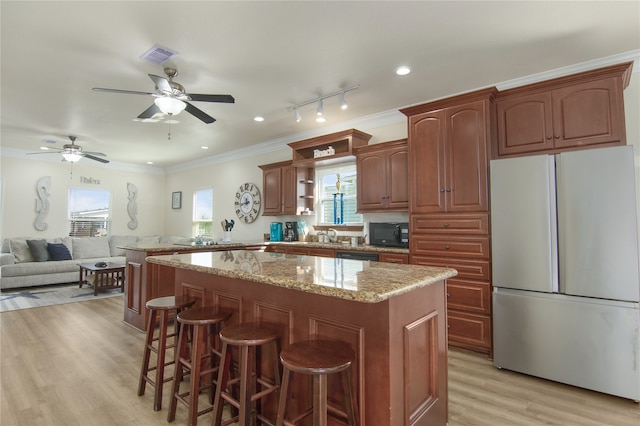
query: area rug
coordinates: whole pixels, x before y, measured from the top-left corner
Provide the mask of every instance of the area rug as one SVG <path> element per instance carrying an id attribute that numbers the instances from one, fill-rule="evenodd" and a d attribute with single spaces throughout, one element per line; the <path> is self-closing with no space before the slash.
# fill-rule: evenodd
<path id="1" fill-rule="evenodd" d="M 77 283 L 15 289 L 12 289 L 0 292 L 0 312 L 1 312 L 60 304 L 92 300 L 100 298 L 124 296 L 120 289 L 113 289 L 100 291 L 95 297 L 91 286 L 84 286 L 80 289 Z"/>

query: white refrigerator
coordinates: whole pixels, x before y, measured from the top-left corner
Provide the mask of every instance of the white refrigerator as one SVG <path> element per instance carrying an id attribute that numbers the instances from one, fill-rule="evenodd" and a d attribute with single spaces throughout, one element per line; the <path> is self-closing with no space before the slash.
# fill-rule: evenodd
<path id="1" fill-rule="evenodd" d="M 635 177 L 632 145 L 561 153 L 494 160 L 491 164 L 491 209 L 494 366 L 634 400 L 640 400 L 640 282 Z"/>

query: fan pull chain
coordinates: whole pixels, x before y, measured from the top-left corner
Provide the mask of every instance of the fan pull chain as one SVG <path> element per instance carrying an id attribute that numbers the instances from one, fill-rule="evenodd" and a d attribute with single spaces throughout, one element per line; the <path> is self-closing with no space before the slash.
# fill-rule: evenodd
<path id="1" fill-rule="evenodd" d="M 169 121 L 169 125 L 168 140 L 169 142 L 171 139 L 171 121 Z"/>

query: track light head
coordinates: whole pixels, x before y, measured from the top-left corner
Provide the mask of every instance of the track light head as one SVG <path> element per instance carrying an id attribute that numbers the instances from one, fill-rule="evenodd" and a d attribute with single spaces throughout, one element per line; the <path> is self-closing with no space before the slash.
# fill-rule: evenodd
<path id="1" fill-rule="evenodd" d="M 345 110 L 346 109 L 348 108 L 348 105 L 345 99 L 345 97 L 344 92 L 343 92 L 339 94 L 340 105 L 341 109 Z"/>
<path id="2" fill-rule="evenodd" d="M 323 99 L 319 99 L 318 104 L 317 110 L 316 112 L 318 116 L 322 116 L 323 114 Z"/>
<path id="3" fill-rule="evenodd" d="M 300 122 L 302 119 L 300 114 L 297 108 L 295 108 L 294 111 L 295 120 L 296 122 Z"/>

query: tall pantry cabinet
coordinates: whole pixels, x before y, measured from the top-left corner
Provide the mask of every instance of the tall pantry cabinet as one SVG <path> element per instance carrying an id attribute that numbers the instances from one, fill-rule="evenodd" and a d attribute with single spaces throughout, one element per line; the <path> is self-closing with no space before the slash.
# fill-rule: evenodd
<path id="1" fill-rule="evenodd" d="M 491 88 L 400 110 L 408 117 L 410 245 L 411 264 L 452 267 L 458 270 L 458 275 L 447 281 L 447 314 L 449 344 L 489 354 L 492 346 L 491 313 L 489 202 L 489 164 L 492 128 L 492 102 L 497 89 Z"/>

